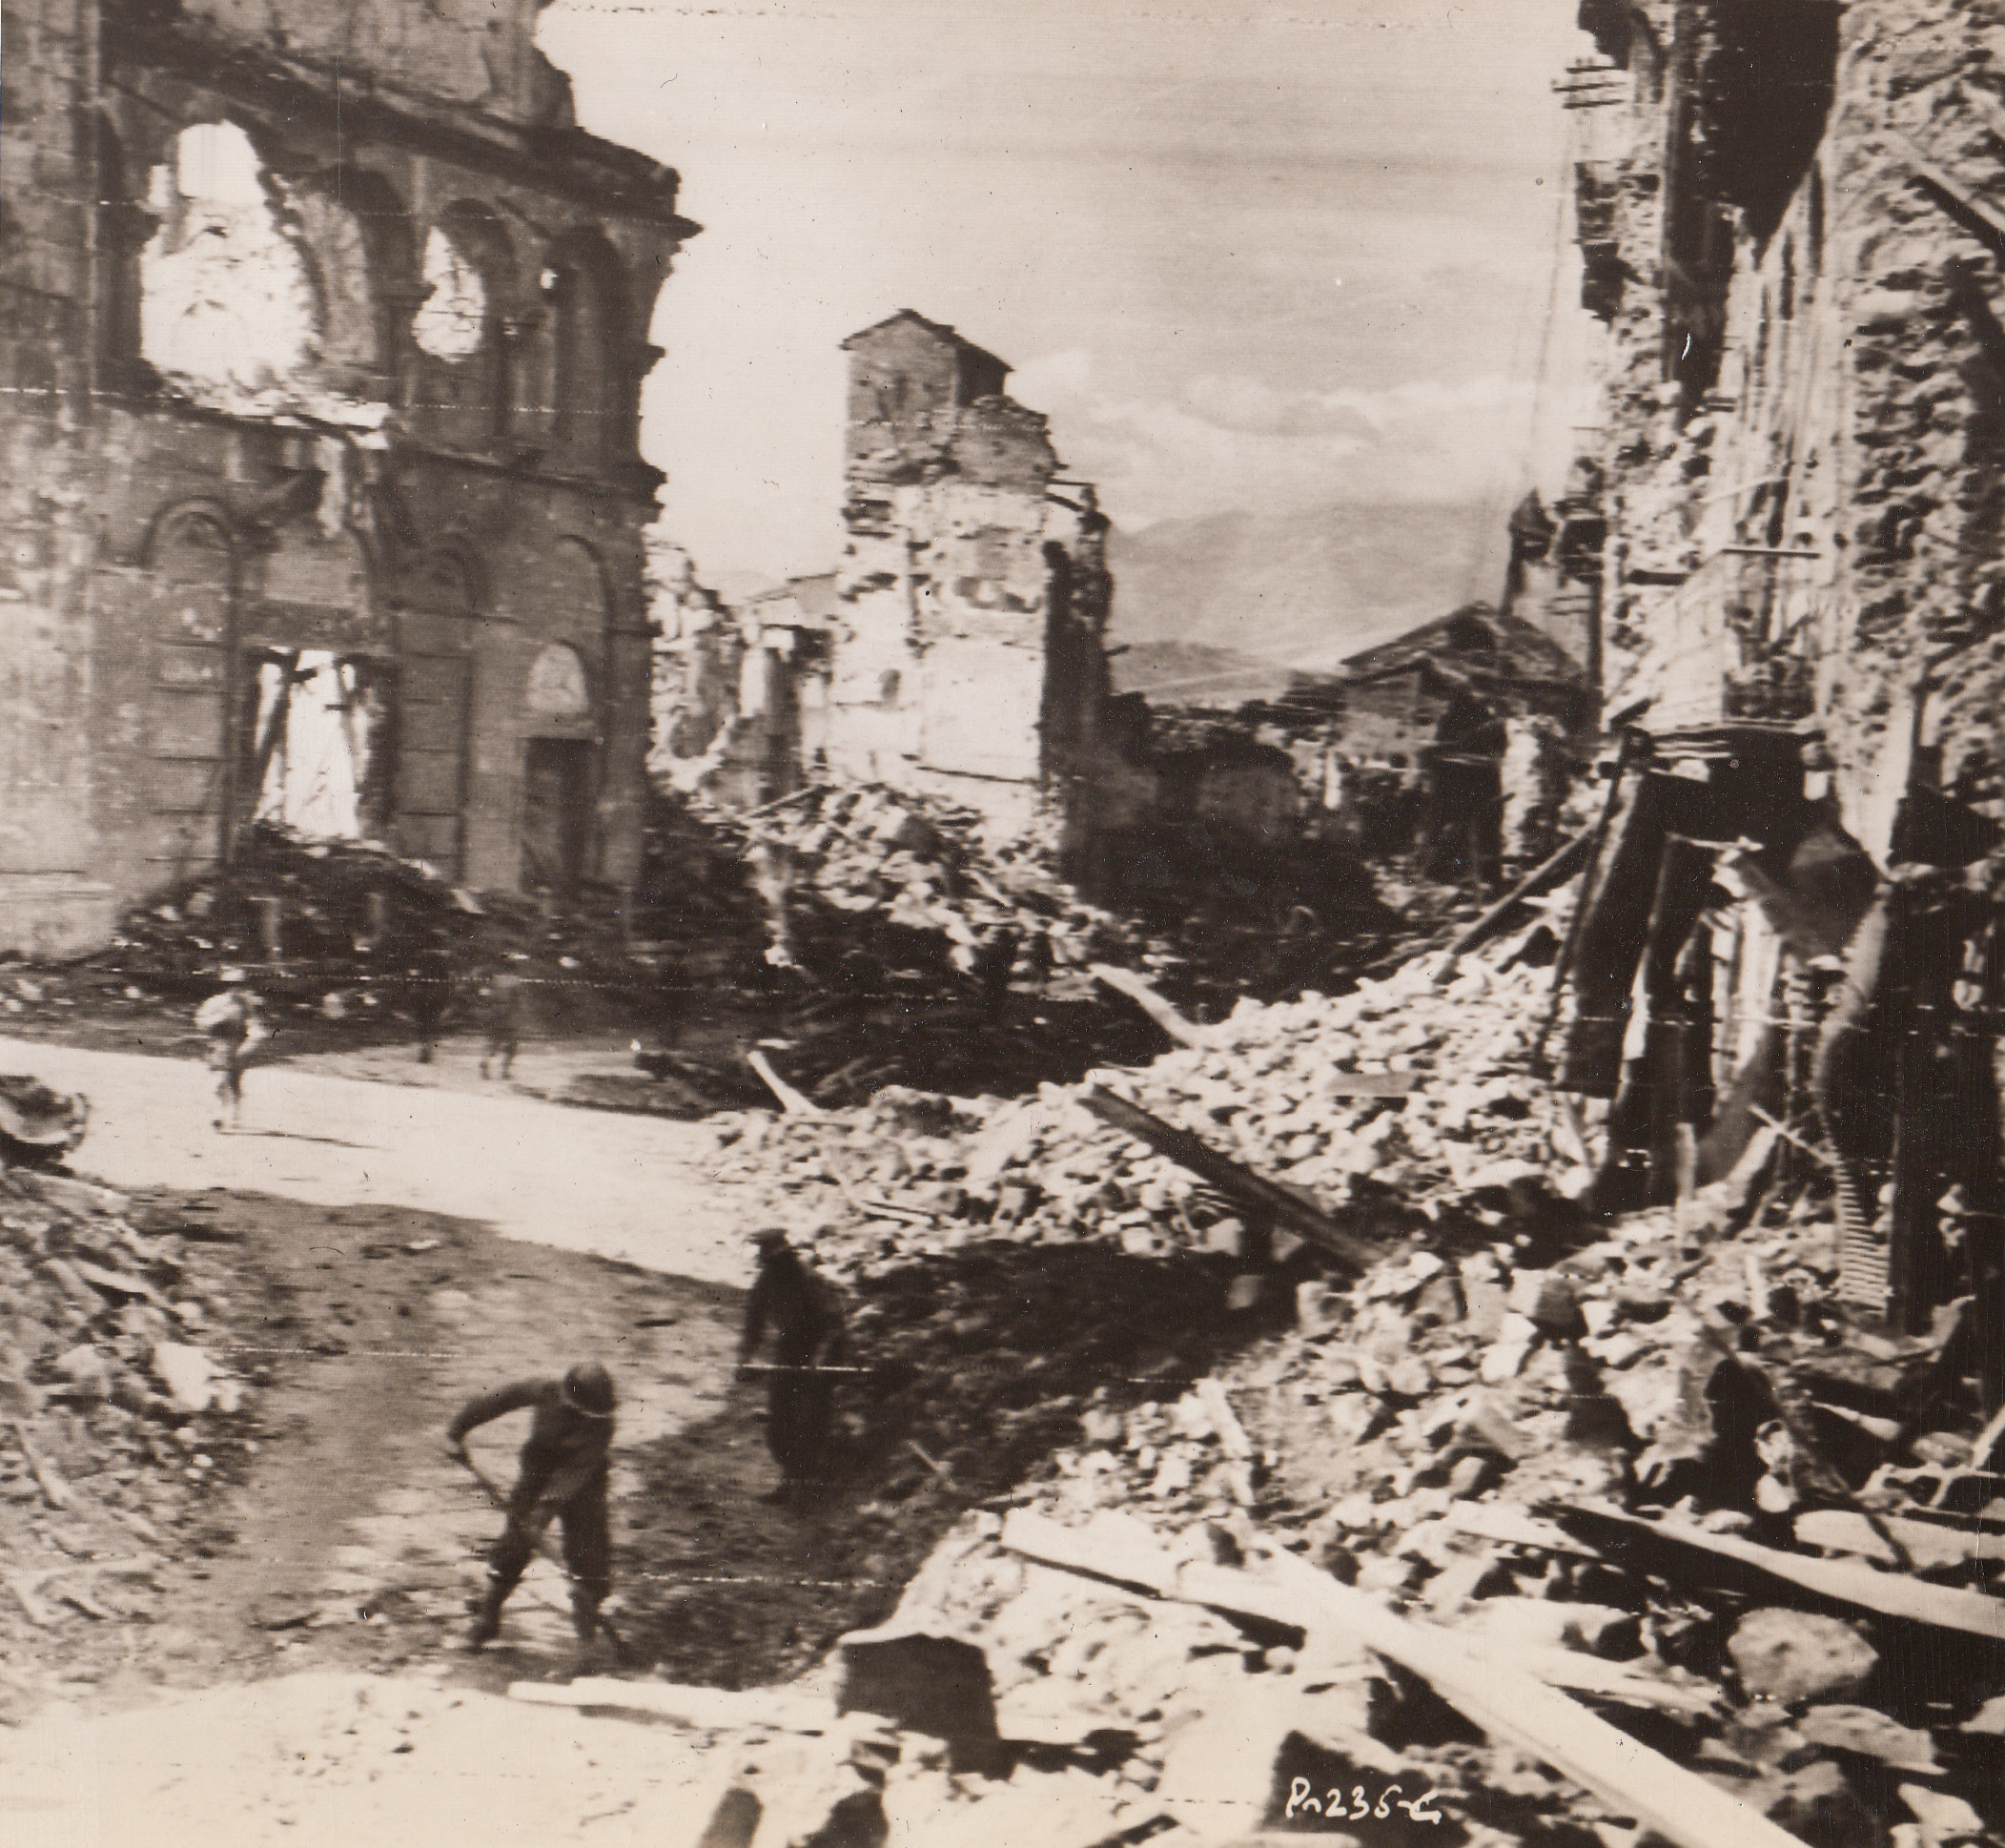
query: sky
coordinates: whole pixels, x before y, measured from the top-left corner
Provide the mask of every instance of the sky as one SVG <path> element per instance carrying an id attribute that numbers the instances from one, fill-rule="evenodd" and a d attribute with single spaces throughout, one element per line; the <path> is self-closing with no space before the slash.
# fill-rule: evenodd
<path id="1" fill-rule="evenodd" d="M 676 167 L 684 213 L 706 227 L 676 259 L 651 335 L 666 351 L 644 396 L 643 449 L 668 476 L 665 524 L 708 581 L 830 569 L 838 554 L 845 338 L 904 307 L 949 324 L 1015 365 L 1011 396 L 1049 416 L 1058 453 L 1124 529 L 1229 511 L 1443 501 L 1496 524 L 1529 483 L 1557 488 L 1584 404 L 1582 322 L 1566 187 L 1568 120 L 1549 84 L 1586 47 L 1568 0 L 557 0 L 542 16 L 538 41 L 572 75 L 582 125 Z"/>

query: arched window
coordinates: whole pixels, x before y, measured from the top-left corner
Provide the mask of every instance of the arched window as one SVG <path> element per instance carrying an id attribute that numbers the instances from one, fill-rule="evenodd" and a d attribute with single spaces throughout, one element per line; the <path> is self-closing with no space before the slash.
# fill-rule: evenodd
<path id="1" fill-rule="evenodd" d="M 192 507 L 165 516 L 152 534 L 146 552 L 146 564 L 159 581 L 172 585 L 195 587 L 218 595 L 228 593 L 235 574 L 235 552 L 231 539 L 220 519 L 202 507 Z M 220 627 L 215 634 L 186 638 L 209 641 L 219 639 Z"/>
<path id="2" fill-rule="evenodd" d="M 559 449 L 576 462 L 600 463 L 624 457 L 633 450 L 636 391 L 632 359 L 632 335 L 624 274 L 616 253 L 598 233 L 580 233 L 553 246 L 542 280 L 555 317 L 555 437 Z"/>
<path id="3" fill-rule="evenodd" d="M 442 212 L 427 231 L 422 257 L 423 298 L 412 321 L 412 336 L 420 357 L 416 407 L 420 424 L 437 441 L 458 447 L 481 448 L 506 436 L 509 421 L 508 358 L 501 331 L 514 292 L 514 256 L 504 230 L 485 207 L 462 201 Z"/>
<path id="4" fill-rule="evenodd" d="M 199 399 L 226 400 L 270 388 L 297 372 L 318 353 L 318 318 L 311 273 L 298 244 L 282 225 L 256 151 L 242 131 L 228 122 L 199 124 L 183 131 L 171 145 L 171 160 L 152 172 L 149 203 L 160 226 L 140 256 L 140 351 L 160 372 Z"/>
<path id="5" fill-rule="evenodd" d="M 429 293 L 413 320 L 414 339 L 421 351 L 444 362 L 460 363 L 475 356 L 487 338 L 490 310 L 487 286 L 481 272 L 442 226 L 434 225 L 428 234 L 421 276 Z"/>

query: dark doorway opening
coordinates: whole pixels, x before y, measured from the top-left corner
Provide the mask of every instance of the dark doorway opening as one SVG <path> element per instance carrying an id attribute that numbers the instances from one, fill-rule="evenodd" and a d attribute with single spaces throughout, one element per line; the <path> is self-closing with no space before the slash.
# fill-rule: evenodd
<path id="1" fill-rule="evenodd" d="M 547 891 L 563 899 L 575 898 L 585 876 L 593 810 L 591 742 L 536 737 L 528 741 L 525 758 L 522 833 L 523 889 Z"/>

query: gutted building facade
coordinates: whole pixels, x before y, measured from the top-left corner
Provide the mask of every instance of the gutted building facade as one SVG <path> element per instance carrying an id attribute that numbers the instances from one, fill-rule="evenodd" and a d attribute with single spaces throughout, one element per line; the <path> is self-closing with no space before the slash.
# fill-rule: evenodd
<path id="1" fill-rule="evenodd" d="M 837 572 L 820 750 L 835 775 L 938 792 L 1022 829 L 1049 803 L 1079 828 L 1102 747 L 1097 727 L 1110 690 L 1103 636 L 1113 592 L 1104 556 L 1106 524 L 1089 485 L 1064 480 L 1042 418 L 1002 394 L 1009 366 L 947 328 L 906 310 L 845 341 L 849 359 L 844 555 Z"/>
<path id="2" fill-rule="evenodd" d="M 2005 771 L 2005 6 L 1974 0 L 1585 0 L 1578 16 L 1596 45 L 1560 86 L 1581 127 L 1575 181 L 1586 306 L 1606 323 L 1606 421 L 1589 478 L 1606 531 L 1600 582 L 1605 709 L 1634 722 L 1617 771 L 1621 804 L 1579 932 L 1577 1001 L 1559 1073 L 1569 1089 L 1612 1099 L 1608 1205 L 1665 1200 L 1729 1167 L 1761 1121 L 1827 1140 L 1835 1173 L 1847 1294 L 1918 1329 L 1935 1304 L 1967 1293 L 1979 1304 L 1984 1352 L 2005 1354 L 2005 1186 L 2000 1185 L 1996 1021 L 2005 997 L 2005 931 L 1995 904 Z"/>
<path id="3" fill-rule="evenodd" d="M 0 942 L 50 951 L 101 939 L 119 907 L 232 853 L 258 817 L 380 839 L 474 886 L 574 890 L 585 881 L 630 884 L 639 861 L 650 669 L 641 541 L 659 482 L 637 449 L 650 310 L 682 238 L 674 173 L 575 127 L 566 81 L 534 46 L 537 0 L 281 0 L 253 9 L 225 0 L 7 0 L 0 234 L 0 521 L 6 534 L 0 620 Z"/>

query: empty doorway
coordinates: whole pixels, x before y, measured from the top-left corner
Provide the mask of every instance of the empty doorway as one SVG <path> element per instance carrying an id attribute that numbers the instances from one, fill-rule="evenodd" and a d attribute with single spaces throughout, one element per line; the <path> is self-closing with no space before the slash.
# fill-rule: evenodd
<path id="1" fill-rule="evenodd" d="M 527 891 L 545 890 L 563 899 L 575 898 L 585 876 L 593 813 L 592 744 L 586 740 L 531 738 L 526 747 L 522 827 L 522 886 Z"/>

